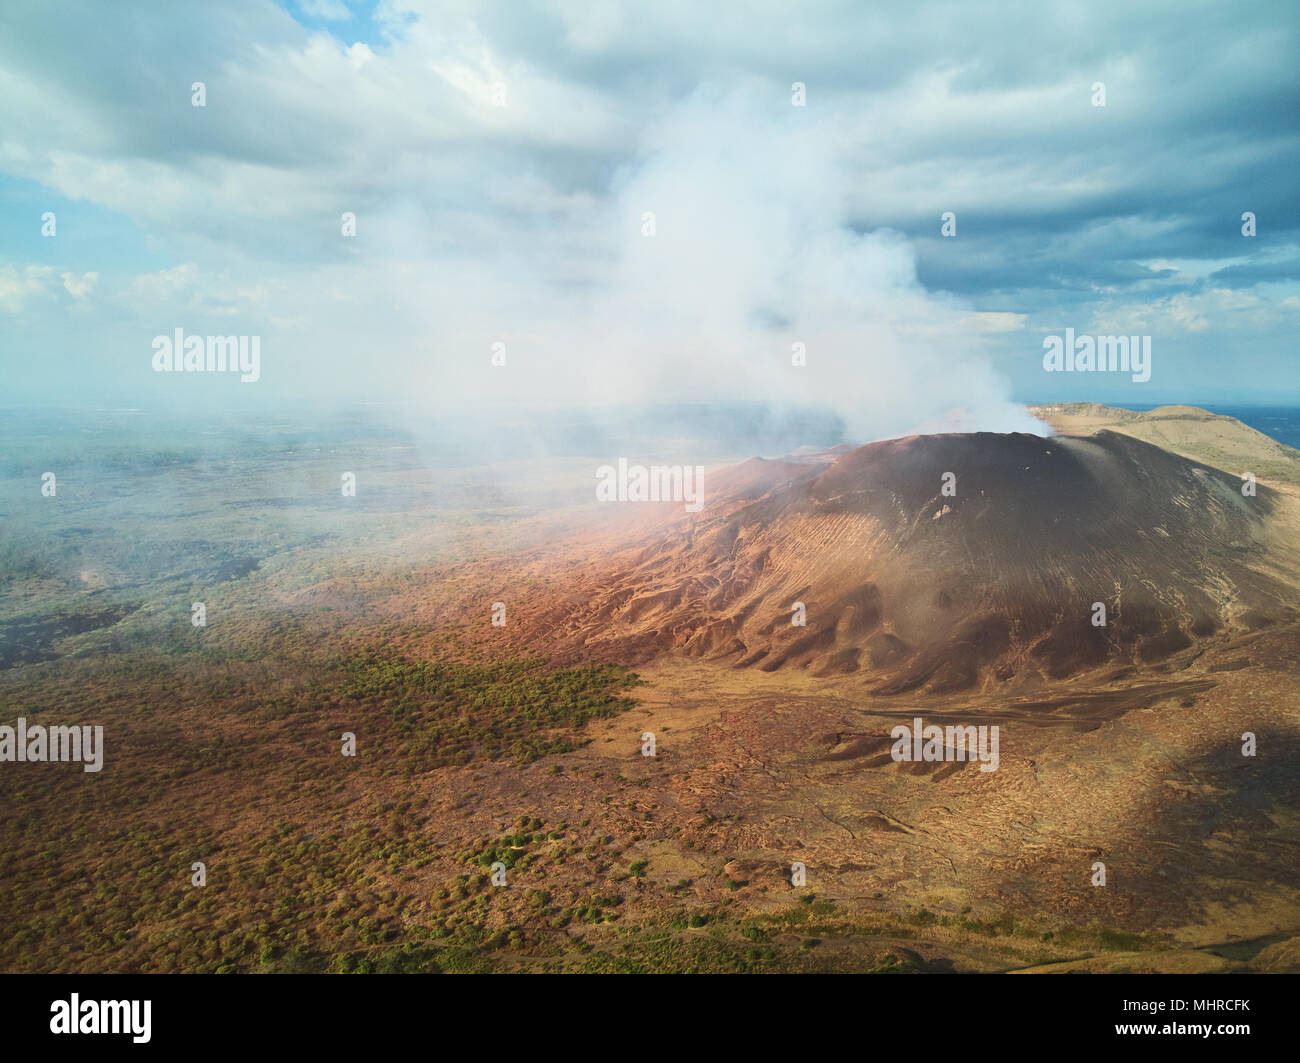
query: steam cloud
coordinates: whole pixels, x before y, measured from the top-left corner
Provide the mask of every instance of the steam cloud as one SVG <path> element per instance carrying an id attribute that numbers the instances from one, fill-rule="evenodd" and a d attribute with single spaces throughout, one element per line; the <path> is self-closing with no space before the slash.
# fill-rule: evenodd
<path id="1" fill-rule="evenodd" d="M 504 322 L 508 367 L 491 375 L 463 367 L 457 386 L 448 390 L 440 376 L 442 398 L 460 403 L 478 394 L 530 403 L 628 403 L 711 399 L 746 399 L 825 404 L 840 414 L 850 439 L 862 441 L 913 431 L 1046 431 L 1021 407 L 982 351 L 979 318 L 960 301 L 929 294 L 917 280 L 915 258 L 905 239 L 890 231 L 854 232 L 843 208 L 854 175 L 839 158 L 835 119 L 814 118 L 765 86 L 720 94 L 700 90 L 650 129 L 636 163 L 614 178 L 611 196 L 568 227 L 569 254 L 585 248 L 583 268 L 570 275 L 532 246 L 540 242 L 560 253 L 560 237 L 521 233 L 518 244 L 498 255 L 491 271 L 498 303 L 461 322 L 451 350 L 466 346 L 488 352 L 483 320 Z M 791 365 L 792 344 L 805 344 L 807 366 Z M 427 322 L 433 332 L 449 333 L 446 318 Z M 643 234 L 646 215 L 653 215 L 654 236 Z"/>

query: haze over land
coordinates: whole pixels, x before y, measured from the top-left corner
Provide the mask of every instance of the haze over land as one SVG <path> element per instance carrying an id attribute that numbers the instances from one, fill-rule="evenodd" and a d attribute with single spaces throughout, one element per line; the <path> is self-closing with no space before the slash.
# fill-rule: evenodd
<path id="1" fill-rule="evenodd" d="M 938 435 L 710 469 L 709 505 L 694 517 L 677 506 L 603 507 L 591 499 L 594 459 L 443 461 L 373 422 L 214 432 L 200 447 L 105 425 L 94 457 L 69 455 L 58 499 L 30 501 L 33 464 L 10 461 L 0 498 L 11 525 L 0 614 L 0 695 L 8 715 L 106 726 L 106 766 L 89 789 L 80 770 L 0 775 L 9 808 L 3 872 L 12 885 L 7 970 L 563 969 L 568 970 L 1004 970 L 1036 967 L 1145 970 L 1294 969 L 1300 906 L 1288 859 L 1296 837 L 1298 501 L 1281 478 L 1244 498 L 1239 475 L 1208 464 L 1227 434 L 1247 464 L 1298 458 L 1242 426 L 1179 410 L 1181 457 L 1129 437 L 1167 430 L 1168 416 L 1090 409 L 1089 416 L 1129 430 L 1082 437 Z M 889 729 L 915 718 L 1001 727 L 1000 765 L 895 763 Z M 39 455 L 60 435 L 56 422 L 17 427 Z M 341 461 L 358 471 L 363 491 L 341 501 L 335 479 Z M 184 888 L 190 862 L 205 858 L 213 876 L 206 893 Z M 1089 624 L 1094 597 L 1112 606 L 1107 629 Z M 338 735 L 358 734 L 358 758 L 338 757 Z M 486 881 L 493 861 L 507 864 L 511 890 Z M 807 627 L 789 625 L 795 594 L 807 604 Z M 206 602 L 207 627 L 190 626 L 191 601 Z M 957 496 L 938 495 L 947 468 L 957 469 Z M 1243 732 L 1259 735 L 1259 756 L 1240 756 Z M 1098 859 L 1112 876 L 1105 890 L 1089 884 Z M 805 887 L 790 886 L 792 862 L 808 867 Z M 490 623 L 495 601 L 507 604 L 506 626 Z"/>

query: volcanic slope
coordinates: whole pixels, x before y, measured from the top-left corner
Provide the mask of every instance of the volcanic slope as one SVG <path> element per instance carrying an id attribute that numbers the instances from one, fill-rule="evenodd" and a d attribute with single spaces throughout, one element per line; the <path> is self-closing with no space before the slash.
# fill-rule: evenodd
<path id="1" fill-rule="evenodd" d="M 936 694 L 1026 687 L 1087 672 L 1104 681 L 1195 654 L 1204 640 L 1238 635 L 1297 620 L 1297 501 L 1261 485 L 1249 498 L 1237 478 L 1120 433 L 1102 431 L 1088 438 L 981 433 L 916 436 L 869 444 L 822 464 L 746 463 L 710 475 L 703 513 L 683 516 L 680 507 L 655 525 L 638 519 L 632 541 L 607 543 L 608 561 L 587 572 L 565 617 L 535 635 L 553 653 L 638 664 L 668 652 L 768 671 L 805 668 L 815 675 L 862 673 L 881 695 L 923 690 Z M 806 624 L 795 624 L 800 602 Z"/>
<path id="2" fill-rule="evenodd" d="M 1234 474 L 1249 471 L 1261 479 L 1294 486 L 1300 485 L 1300 452 L 1231 417 L 1188 406 L 1166 406 L 1147 411 L 1136 411 L 1090 403 L 1067 403 L 1030 407 L 1029 412 L 1049 424 L 1058 432 L 1069 435 L 1087 435 L 1107 429 L 1137 438 L 1188 458 Z"/>

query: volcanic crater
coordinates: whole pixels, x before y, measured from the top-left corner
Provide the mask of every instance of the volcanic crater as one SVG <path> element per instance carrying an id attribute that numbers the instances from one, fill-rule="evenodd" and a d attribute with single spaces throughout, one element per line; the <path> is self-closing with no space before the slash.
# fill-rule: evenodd
<path id="1" fill-rule="evenodd" d="M 580 575 L 558 624 L 553 612 L 543 628 L 524 624 L 518 636 L 556 655 L 637 664 L 670 652 L 765 671 L 804 669 L 815 675 L 863 673 L 885 695 L 921 690 L 936 694 L 1032 686 L 1103 669 L 1113 675 L 1130 666 L 1163 671 L 1210 639 L 1236 636 L 1295 620 L 1296 561 L 1274 529 L 1275 511 L 1294 502 L 1263 484 L 1250 496 L 1236 477 L 1119 433 L 1103 431 L 1091 437 L 980 433 L 913 436 L 795 460 L 751 460 L 710 474 L 703 512 L 684 515 L 680 506 L 656 505 L 653 517 L 605 525 L 601 562 Z"/>

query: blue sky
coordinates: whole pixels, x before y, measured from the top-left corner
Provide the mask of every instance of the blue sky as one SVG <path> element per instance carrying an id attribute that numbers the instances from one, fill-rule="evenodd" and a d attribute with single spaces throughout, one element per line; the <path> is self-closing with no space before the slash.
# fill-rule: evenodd
<path id="1" fill-rule="evenodd" d="M 852 424 L 926 424 L 961 406 L 976 427 L 1008 426 L 1014 402 L 1088 399 L 1113 403 L 1299 401 L 1300 241 L 1294 203 L 1300 160 L 1299 8 L 1293 3 L 935 4 L 442 3 L 236 0 L 226 3 L 19 3 L 0 9 L 0 353 L 11 401 L 187 405 L 400 399 L 435 410 L 495 403 L 590 404 L 708 398 L 776 398 L 833 404 Z M 151 340 L 174 331 L 261 336 L 260 381 L 153 373 Z M 1139 384 L 1120 373 L 1044 373 L 1042 339 L 1065 332 L 1152 336 L 1152 379 Z M 206 107 L 191 106 L 194 81 L 206 84 Z M 343 211 L 356 213 L 357 235 L 341 234 Z M 1257 236 L 1241 235 L 1245 211 L 1255 212 Z M 956 214 L 956 236 L 939 234 L 946 211 Z M 43 213 L 56 214 L 57 235 L 41 235 Z M 804 344 L 807 365 L 791 365 L 793 345 Z M 494 343 L 504 344 L 505 366 L 490 363 Z"/>

